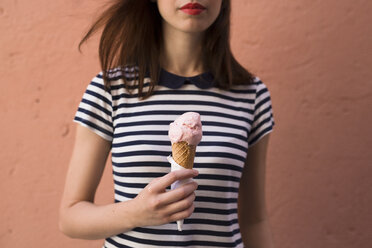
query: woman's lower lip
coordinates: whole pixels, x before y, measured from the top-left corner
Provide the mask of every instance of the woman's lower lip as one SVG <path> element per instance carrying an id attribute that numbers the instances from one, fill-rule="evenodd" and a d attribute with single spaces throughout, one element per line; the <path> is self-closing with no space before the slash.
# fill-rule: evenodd
<path id="1" fill-rule="evenodd" d="M 190 15 L 198 15 L 204 11 L 206 9 L 181 9 L 182 11 Z"/>

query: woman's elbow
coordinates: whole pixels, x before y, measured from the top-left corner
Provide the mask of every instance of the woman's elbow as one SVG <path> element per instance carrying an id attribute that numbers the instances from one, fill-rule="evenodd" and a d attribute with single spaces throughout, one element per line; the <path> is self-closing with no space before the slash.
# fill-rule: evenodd
<path id="1" fill-rule="evenodd" d="M 73 231 L 71 227 L 71 225 L 68 220 L 67 211 L 66 209 L 61 208 L 59 213 L 59 217 L 58 226 L 60 231 L 65 235 L 71 238 L 77 238 L 75 233 Z"/>

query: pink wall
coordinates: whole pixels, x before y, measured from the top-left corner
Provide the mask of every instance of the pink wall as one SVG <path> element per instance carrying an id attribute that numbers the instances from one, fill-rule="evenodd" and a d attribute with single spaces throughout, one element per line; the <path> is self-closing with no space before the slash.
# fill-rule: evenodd
<path id="1" fill-rule="evenodd" d="M 276 122 L 269 149 L 267 171 L 267 193 L 268 205 L 276 247 L 287 248 L 347 248 L 352 247 L 371 248 L 372 219 L 371 176 L 372 152 L 371 114 L 372 98 L 372 63 L 371 2 L 367 0 L 310 1 L 304 0 L 291 1 L 233 0 L 232 41 L 233 50 L 240 61 L 258 75 L 269 87 L 271 91 Z M 80 55 L 76 48 L 82 34 L 92 20 L 92 16 L 104 1 L 46 0 L 1 0 L 0 6 L 0 76 L 2 87 L 0 99 L 1 118 L 0 183 L 1 194 L 0 207 L 0 247 L 100 247 L 101 241 L 76 241 L 64 237 L 57 229 L 58 208 L 74 136 L 73 116 L 87 83 L 100 70 L 96 53 L 97 40 L 91 40 Z M 110 202 L 113 194 L 109 167 L 98 193 L 99 203 Z"/>

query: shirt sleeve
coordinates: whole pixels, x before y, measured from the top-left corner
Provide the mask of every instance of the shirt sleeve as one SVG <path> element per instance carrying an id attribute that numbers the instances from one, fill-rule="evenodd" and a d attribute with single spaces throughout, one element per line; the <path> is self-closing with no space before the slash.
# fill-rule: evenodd
<path id="1" fill-rule="evenodd" d="M 272 131 L 275 124 L 274 120 L 271 100 L 270 93 L 266 85 L 257 78 L 256 84 L 257 82 L 256 93 L 256 97 L 255 97 L 253 121 L 249 132 L 248 139 L 248 147 L 252 146 L 260 140 L 264 136 Z"/>
<path id="2" fill-rule="evenodd" d="M 80 103 L 77 111 L 74 118 L 74 122 L 78 123 L 83 126 L 88 128 L 95 133 L 108 141 L 112 141 L 113 137 L 112 102 L 112 97 L 111 93 L 105 90 L 104 86 L 104 82 L 101 74 L 98 74 L 91 82 L 88 86 L 84 94 Z"/>

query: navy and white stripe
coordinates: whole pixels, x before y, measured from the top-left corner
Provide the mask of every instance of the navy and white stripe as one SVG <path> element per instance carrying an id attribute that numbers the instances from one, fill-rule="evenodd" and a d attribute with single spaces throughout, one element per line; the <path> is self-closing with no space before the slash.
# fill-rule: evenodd
<path id="1" fill-rule="evenodd" d="M 116 71 L 109 92 L 105 91 L 101 73 L 97 75 L 89 85 L 80 104 L 74 120 L 90 129 L 103 138 L 112 142 L 112 161 L 116 203 L 132 199 L 153 179 L 164 175 L 171 170 L 166 157 L 171 153 L 171 144 L 168 137 L 169 124 L 180 115 L 187 111 L 200 112 L 203 129 L 203 138 L 197 149 L 194 167 L 200 171 L 196 180 L 199 186 L 196 192 L 195 211 L 184 223 L 182 232 L 177 231 L 176 223 L 171 223 L 161 226 L 139 227 L 128 232 L 106 239 L 105 248 L 116 247 L 243 247 L 238 221 L 237 206 L 239 183 L 246 158 L 248 148 L 256 143 L 266 134 L 272 131 L 274 124 L 269 90 L 257 77 L 251 85 L 234 86 L 231 90 L 218 89 L 208 82 L 200 81 L 198 77 L 185 78 L 163 71 L 153 95 L 145 100 L 138 100 L 135 88 L 132 96 L 127 93 L 120 77 L 120 71 Z M 125 74 L 134 80 L 133 72 Z M 145 84 L 147 88 L 149 78 L 145 78 Z"/>

